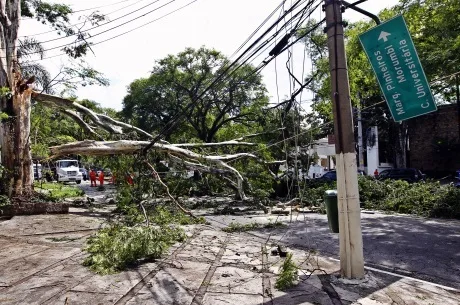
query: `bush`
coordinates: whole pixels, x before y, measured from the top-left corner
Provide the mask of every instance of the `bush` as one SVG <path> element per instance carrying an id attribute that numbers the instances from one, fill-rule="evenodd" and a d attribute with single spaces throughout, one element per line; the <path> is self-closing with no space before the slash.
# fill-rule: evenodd
<path id="1" fill-rule="evenodd" d="M 185 235 L 183 230 L 177 227 L 168 226 L 152 227 L 141 226 L 131 227 L 120 225 L 113 225 L 102 229 L 93 236 L 88 239 L 85 251 L 89 253 L 83 264 L 99 274 L 110 274 L 121 270 L 137 262 L 141 259 L 155 259 L 161 257 L 174 243 L 185 239 Z"/>
<path id="2" fill-rule="evenodd" d="M 430 216 L 435 217 L 450 217 L 460 219 L 460 189 L 452 186 L 447 186 L 439 195 L 439 199 L 434 205 L 430 212 Z"/>
<path id="3" fill-rule="evenodd" d="M 314 180 L 310 180 L 305 182 L 301 189 L 303 190 L 301 197 L 306 204 L 312 206 L 321 206 L 322 202 L 323 202 L 324 196 L 326 190 L 333 190 L 337 188 L 336 183 L 328 182 L 319 182 Z"/>
<path id="4" fill-rule="evenodd" d="M 363 178 L 359 180 L 360 196 L 361 201 L 365 208 L 369 208 L 387 211 L 392 211 L 400 213 L 413 214 L 426 217 L 460 218 L 460 190 L 450 186 L 442 186 L 437 182 L 420 182 L 410 184 L 404 181 L 392 180 L 378 181 L 371 178 Z"/>
<path id="5" fill-rule="evenodd" d="M 4 195 L 0 195 L 0 207 L 8 206 L 11 205 L 11 202 L 8 196 Z"/>
<path id="6" fill-rule="evenodd" d="M 460 190 L 452 186 L 442 186 L 437 182 L 428 181 L 409 184 L 408 182 L 399 180 L 388 180 L 380 181 L 368 176 L 358 176 L 359 190 L 359 194 L 362 207 L 372 209 L 409 214 L 413 214 L 426 217 L 460 218 Z M 322 202 L 325 190 L 330 189 L 337 189 L 334 184 L 310 182 L 306 187 L 303 194 L 305 201 L 309 203 Z"/>

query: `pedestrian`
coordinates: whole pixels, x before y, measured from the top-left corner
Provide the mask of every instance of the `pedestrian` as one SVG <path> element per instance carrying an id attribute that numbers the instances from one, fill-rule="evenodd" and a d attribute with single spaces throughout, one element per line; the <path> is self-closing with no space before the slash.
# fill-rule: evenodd
<path id="1" fill-rule="evenodd" d="M 377 178 L 378 178 L 379 173 L 378 170 L 379 169 L 375 169 L 374 173 L 374 177 Z"/>
<path id="2" fill-rule="evenodd" d="M 92 169 L 90 169 L 90 171 L 89 175 L 91 183 L 91 187 L 95 187 L 97 186 L 96 181 L 96 174 L 94 170 Z"/>
<path id="3" fill-rule="evenodd" d="M 126 177 L 127 181 L 127 182 L 129 185 L 133 185 L 134 183 L 133 184 L 133 179 L 132 175 L 128 172 Z"/>
<path id="4" fill-rule="evenodd" d="M 104 173 L 101 169 L 100 175 L 99 173 L 99 178 L 100 186 L 103 186 L 104 180 Z"/>

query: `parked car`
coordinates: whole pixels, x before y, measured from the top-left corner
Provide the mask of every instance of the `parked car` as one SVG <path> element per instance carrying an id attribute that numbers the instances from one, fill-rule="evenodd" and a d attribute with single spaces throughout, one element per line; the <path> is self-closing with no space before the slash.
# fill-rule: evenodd
<path id="1" fill-rule="evenodd" d="M 79 168 L 79 170 L 82 175 L 82 177 L 84 181 L 88 180 L 89 176 L 88 178 L 88 171 L 84 168 Z"/>
<path id="2" fill-rule="evenodd" d="M 335 170 L 334 170 L 326 172 L 324 175 L 323 175 L 320 177 L 315 179 L 315 181 L 325 181 L 323 182 L 336 181 L 337 179 L 337 174 Z M 357 171 L 358 175 L 364 175 L 364 171 L 360 170 Z"/>
<path id="3" fill-rule="evenodd" d="M 336 181 L 337 179 L 337 174 L 335 170 L 331 171 L 329 171 L 324 174 L 320 177 L 319 178 L 315 178 L 315 181 L 322 181 L 327 182 Z"/>
<path id="4" fill-rule="evenodd" d="M 377 179 L 380 180 L 392 179 L 395 180 L 403 180 L 409 182 L 416 182 L 425 180 L 425 176 L 420 170 L 413 168 L 396 168 L 394 169 L 388 169 L 384 170 L 378 175 Z"/>

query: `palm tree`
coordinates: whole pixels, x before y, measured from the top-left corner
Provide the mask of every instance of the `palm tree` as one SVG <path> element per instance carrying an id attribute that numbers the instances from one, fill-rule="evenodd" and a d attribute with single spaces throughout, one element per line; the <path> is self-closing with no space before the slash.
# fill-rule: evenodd
<path id="1" fill-rule="evenodd" d="M 21 70 L 23 77 L 27 79 L 28 78 L 34 76 L 35 78 L 35 84 L 37 84 L 39 88 L 36 88 L 43 92 L 51 94 L 53 90 L 51 89 L 50 84 L 52 82 L 50 74 L 45 67 L 36 60 L 32 59 L 38 55 L 40 61 L 43 59 L 45 54 L 45 50 L 40 42 L 33 38 L 27 37 L 19 41 L 19 45 L 17 53 L 18 64 Z"/>

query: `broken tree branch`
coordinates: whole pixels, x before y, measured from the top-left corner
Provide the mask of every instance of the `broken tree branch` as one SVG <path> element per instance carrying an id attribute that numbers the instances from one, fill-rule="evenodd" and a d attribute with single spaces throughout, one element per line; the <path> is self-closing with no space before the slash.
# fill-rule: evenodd
<path id="1" fill-rule="evenodd" d="M 78 125 L 83 129 L 90 134 L 91 134 L 100 140 L 104 140 L 100 135 L 96 133 L 94 129 L 81 118 L 78 113 L 69 109 L 62 109 L 62 112 L 69 116 L 74 120 L 75 120 Z"/>
<path id="2" fill-rule="evenodd" d="M 241 137 L 235 139 L 232 141 L 241 141 L 245 139 L 252 138 L 263 135 L 274 133 L 279 131 L 283 131 L 285 128 L 286 127 L 282 127 L 274 130 L 272 130 L 265 132 L 257 133 L 245 135 Z M 255 143 L 254 145 L 256 145 Z"/>
<path id="3" fill-rule="evenodd" d="M 192 214 L 192 213 L 181 206 L 177 201 L 170 193 L 169 188 L 161 179 L 159 175 L 153 166 L 146 160 L 144 161 L 146 164 L 153 172 L 153 177 L 157 180 L 158 180 L 160 184 L 164 187 L 168 196 L 176 205 L 181 211 L 194 218 L 196 218 L 196 216 Z"/>
<path id="4" fill-rule="evenodd" d="M 60 97 L 34 91 L 32 93 L 32 98 L 36 101 L 41 102 L 45 105 L 65 110 L 73 109 L 75 114 L 77 113 L 87 115 L 89 119 L 97 125 L 110 133 L 117 134 L 123 134 L 122 128 L 135 131 L 149 138 L 153 138 L 152 135 L 132 125 L 122 122 L 113 119 L 106 115 L 97 113 L 78 103 L 74 101 Z M 75 115 L 70 115 L 75 119 Z"/>
<path id="5" fill-rule="evenodd" d="M 232 145 L 237 146 L 253 146 L 257 145 L 256 143 L 244 142 L 240 142 L 237 140 L 231 140 L 227 141 L 210 143 L 190 143 L 170 144 L 176 147 L 192 147 L 190 148 L 197 147 L 209 147 L 230 146 Z"/>

